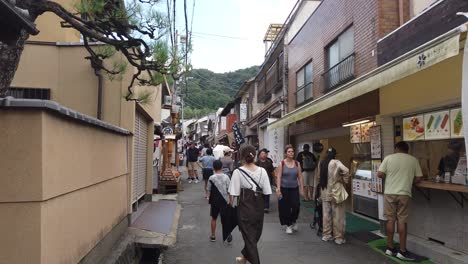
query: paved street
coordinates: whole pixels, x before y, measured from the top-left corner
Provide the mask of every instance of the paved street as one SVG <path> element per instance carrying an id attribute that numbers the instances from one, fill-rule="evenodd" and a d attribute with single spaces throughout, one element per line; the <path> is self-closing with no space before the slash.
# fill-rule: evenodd
<path id="1" fill-rule="evenodd" d="M 286 263 L 290 264 L 321 263 L 347 264 L 356 263 L 362 264 L 391 263 L 394 262 L 375 252 L 362 242 L 348 236 L 347 244 L 339 246 L 331 242 L 322 242 L 309 227 L 311 214 L 305 210 L 301 211 L 299 222 L 300 226 L 299 232 L 293 235 L 287 235 L 279 224 L 277 212 L 277 205 L 272 197 L 272 211 L 266 215 L 262 238 L 259 244 L 260 255 L 262 263 Z M 203 195 L 203 183 L 193 184 L 188 184 L 183 173 L 185 191 L 179 193 L 179 202 L 182 206 L 182 210 L 176 246 L 165 252 L 163 263 L 167 264 L 230 263 L 235 263 L 235 257 L 239 256 L 243 243 L 241 236 L 237 228 L 233 233 L 234 240 L 232 245 L 226 245 L 221 242 L 221 227 L 218 219 L 217 236 L 218 241 L 214 243 L 209 241 L 210 227 L 209 205 Z"/>

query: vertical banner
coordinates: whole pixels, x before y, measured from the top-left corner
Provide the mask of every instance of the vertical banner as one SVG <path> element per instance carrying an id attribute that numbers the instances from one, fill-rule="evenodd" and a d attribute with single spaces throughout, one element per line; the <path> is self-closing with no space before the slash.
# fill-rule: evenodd
<path id="1" fill-rule="evenodd" d="M 243 103 L 241 103 L 240 106 L 240 114 L 239 121 L 241 122 L 245 122 L 247 119 L 247 104 Z"/>
<path id="2" fill-rule="evenodd" d="M 468 41 L 466 41 L 465 44 L 463 60 L 462 75 L 462 118 L 463 124 L 468 124 Z M 462 128 L 465 135 L 468 135 L 468 129 L 466 125 Z M 465 149 L 467 149 L 468 151 L 468 142 L 466 139 L 465 141 Z"/>
<path id="3" fill-rule="evenodd" d="M 280 128 L 275 128 L 270 130 L 266 129 L 266 133 L 268 133 L 267 141 L 265 144 L 270 152 L 269 153 L 269 157 L 273 160 L 273 164 L 276 168 L 284 157 L 284 128 L 282 127 L 278 127 Z M 272 119 L 268 118 L 268 123 L 272 123 L 277 119 Z"/>

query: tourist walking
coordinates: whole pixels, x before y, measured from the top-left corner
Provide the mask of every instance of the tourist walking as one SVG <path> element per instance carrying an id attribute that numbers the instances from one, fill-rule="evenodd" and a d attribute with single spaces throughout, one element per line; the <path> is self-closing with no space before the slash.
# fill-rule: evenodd
<path id="1" fill-rule="evenodd" d="M 222 163 L 222 169 L 223 173 L 231 177 L 234 166 L 234 162 L 231 156 L 232 154 L 232 149 L 228 148 L 226 149 L 224 149 L 223 152 L 224 156 L 220 158 L 220 160 Z"/>
<path id="2" fill-rule="evenodd" d="M 268 174 L 269 179 L 270 183 L 274 183 L 274 177 L 275 169 L 273 163 L 273 162 L 268 156 L 269 151 L 265 148 L 264 148 L 259 151 L 258 158 L 255 164 L 260 167 L 264 168 Z M 270 195 L 265 195 L 264 198 L 264 213 L 268 213 L 270 209 Z"/>
<path id="3" fill-rule="evenodd" d="M 304 201 L 308 201 L 312 200 L 314 191 L 314 184 L 315 172 L 317 165 L 317 158 L 314 153 L 310 151 L 310 144 L 304 144 L 303 151 L 299 152 L 296 159 L 300 164 L 302 169 L 304 189 Z"/>
<path id="4" fill-rule="evenodd" d="M 229 201 L 229 196 L 228 191 L 230 183 L 229 177 L 222 172 L 222 162 L 216 159 L 213 163 L 213 167 L 214 173 L 209 179 L 207 188 L 210 205 L 211 227 L 211 232 L 210 241 L 215 243 L 216 239 L 215 232 L 217 219 L 222 209 L 228 205 Z M 232 236 L 229 236 L 227 240 L 230 243 L 232 240 Z"/>
<path id="5" fill-rule="evenodd" d="M 191 142 L 189 147 L 186 152 L 186 155 L 188 163 L 188 182 L 191 183 L 193 182 L 191 181 L 195 181 L 197 184 L 199 179 L 198 176 L 197 168 L 198 164 L 199 150 L 195 147 L 195 143 Z"/>
<path id="6" fill-rule="evenodd" d="M 256 149 L 251 145 L 245 145 L 240 150 L 241 159 L 244 161 L 243 166 L 233 171 L 229 190 L 230 196 L 230 204 L 232 205 L 235 199 L 237 200 L 238 216 L 238 225 L 245 244 L 241 252 L 242 256 L 236 258 L 236 263 L 240 264 L 244 264 L 248 262 L 254 264 L 259 264 L 260 260 L 257 245 L 262 233 L 264 216 L 264 202 L 263 195 L 267 195 L 271 194 L 271 188 L 267 172 L 263 168 L 256 166 L 254 162 Z"/>
<path id="7" fill-rule="evenodd" d="M 412 189 L 413 181 L 420 182 L 423 175 L 418 160 L 412 156 L 408 154 L 409 148 L 407 142 L 398 142 L 395 146 L 395 154 L 387 155 L 379 168 L 378 177 L 385 179 L 384 200 L 384 214 L 387 219 L 386 232 L 387 230 L 387 248 L 385 254 L 395 256 L 400 259 L 406 261 L 415 261 L 414 256 L 406 249 L 407 235 L 407 223 L 409 212 L 410 201 L 412 196 Z M 397 222 L 400 245 L 400 250 L 395 249 L 393 240 L 395 229 L 395 220 Z"/>
<path id="8" fill-rule="evenodd" d="M 329 241 L 334 240 L 336 244 L 345 244 L 345 211 L 344 202 L 348 196 L 344 186 L 349 182 L 349 169 L 340 161 L 336 159 L 337 150 L 333 148 L 329 148 L 326 154 L 326 158 L 320 162 L 318 174 L 320 178 L 319 183 L 321 191 L 321 195 L 323 215 L 323 226 L 322 241 Z"/>
<path id="9" fill-rule="evenodd" d="M 291 145 L 287 145 L 285 149 L 286 159 L 282 160 L 277 171 L 277 185 L 276 194 L 278 198 L 278 204 L 280 223 L 282 226 L 286 226 L 286 233 L 291 234 L 296 231 L 298 231 L 298 225 L 297 221 L 300 210 L 300 196 L 303 196 L 303 184 L 302 171 L 299 163 L 294 158 L 294 149 Z"/>
<path id="10" fill-rule="evenodd" d="M 204 183 L 205 197 L 208 198 L 208 195 L 207 186 L 209 178 L 213 175 L 213 163 L 215 160 L 212 149 L 208 148 L 206 151 L 206 155 L 202 156 L 200 160 L 202 167 L 202 172 Z"/>

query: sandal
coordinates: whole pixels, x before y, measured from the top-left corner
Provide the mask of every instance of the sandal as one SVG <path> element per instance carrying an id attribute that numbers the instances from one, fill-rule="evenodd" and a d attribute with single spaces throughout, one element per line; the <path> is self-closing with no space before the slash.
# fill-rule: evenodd
<path id="1" fill-rule="evenodd" d="M 247 262 L 247 260 L 243 257 L 236 257 L 236 264 L 246 264 Z"/>
<path id="2" fill-rule="evenodd" d="M 216 242 L 216 237 L 214 236 L 210 236 L 210 241 L 212 242 Z"/>

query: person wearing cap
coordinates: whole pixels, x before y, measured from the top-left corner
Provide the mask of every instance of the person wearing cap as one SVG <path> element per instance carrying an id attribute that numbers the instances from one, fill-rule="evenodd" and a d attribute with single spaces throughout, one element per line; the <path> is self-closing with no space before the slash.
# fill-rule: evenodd
<path id="1" fill-rule="evenodd" d="M 310 150 L 310 144 L 304 144 L 303 151 L 298 153 L 296 160 L 300 163 L 302 170 L 304 185 L 304 201 L 308 201 L 312 200 L 313 193 L 314 181 L 315 173 L 314 173 L 317 166 L 317 159 L 315 155 Z"/>
<path id="2" fill-rule="evenodd" d="M 222 170 L 224 174 L 228 175 L 228 177 L 231 177 L 231 174 L 233 170 L 234 164 L 234 162 L 231 156 L 232 154 L 232 149 L 228 148 L 227 148 L 223 150 L 223 152 L 224 156 L 220 158 L 220 160 L 222 163 Z"/>
<path id="3" fill-rule="evenodd" d="M 333 195 L 333 191 L 339 184 L 346 185 L 349 181 L 349 169 L 340 161 L 336 159 L 337 151 L 333 148 L 329 148 L 326 154 L 326 158 L 320 162 L 318 171 L 323 211 L 323 226 L 322 241 L 330 241 L 334 240 L 336 244 L 340 245 L 345 243 L 345 219 L 346 215 L 345 212 L 344 201 L 337 202 Z"/>
<path id="4" fill-rule="evenodd" d="M 273 163 L 273 162 L 268 156 L 269 150 L 265 148 L 264 148 L 259 151 L 257 160 L 255 163 L 256 165 L 265 169 L 268 174 L 270 183 L 273 183 L 273 181 L 275 170 Z M 265 195 L 264 198 L 265 201 L 264 206 L 265 204 L 264 211 L 266 213 L 268 213 L 270 209 L 270 195 Z"/>

